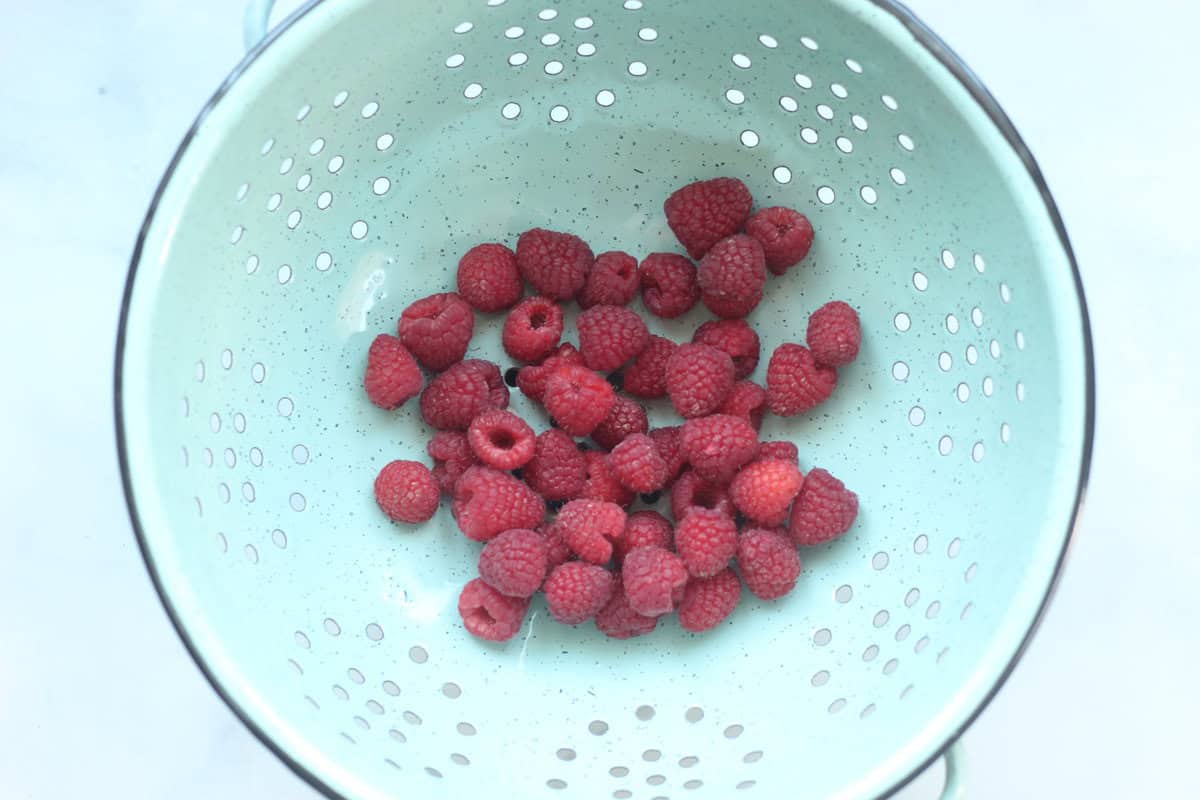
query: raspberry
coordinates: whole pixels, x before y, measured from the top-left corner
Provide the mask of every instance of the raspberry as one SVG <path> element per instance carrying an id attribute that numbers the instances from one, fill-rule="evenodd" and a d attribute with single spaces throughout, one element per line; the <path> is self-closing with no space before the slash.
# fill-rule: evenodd
<path id="1" fill-rule="evenodd" d="M 735 383 L 726 399 L 718 409 L 718 413 L 741 417 L 748 420 L 756 430 L 761 427 L 767 404 L 767 391 L 752 381 L 744 380 Z"/>
<path id="2" fill-rule="evenodd" d="M 672 253 L 652 253 L 642 261 L 639 271 L 639 278 L 643 301 L 648 310 L 657 316 L 668 319 L 678 317 L 691 310 L 700 298 L 700 292 L 696 266 L 686 257 Z"/>
<path id="3" fill-rule="evenodd" d="M 568 300 L 574 297 L 584 286 L 595 259 L 592 250 L 584 241 L 575 235 L 535 228 L 520 235 L 515 253 L 518 268 L 522 276 L 539 293 L 558 300 Z"/>
<path id="4" fill-rule="evenodd" d="M 631 434 L 646 433 L 648 429 L 648 420 L 646 411 L 641 405 L 618 394 L 607 416 L 591 433 L 591 438 L 599 445 L 609 451 Z"/>
<path id="5" fill-rule="evenodd" d="M 785 417 L 793 416 L 812 409 L 827 399 L 836 387 L 838 375 L 836 369 L 818 364 L 809 350 L 803 346 L 791 342 L 779 346 L 772 355 L 767 370 L 767 397 L 768 407 L 774 414 Z"/>
<path id="6" fill-rule="evenodd" d="M 427 452 L 434 461 L 432 472 L 443 494 L 452 495 L 458 478 L 470 467 L 479 463 L 464 433 L 457 431 L 437 431 L 427 444 Z"/>
<path id="7" fill-rule="evenodd" d="M 551 429 L 536 436 L 534 455 L 524 468 L 523 475 L 525 482 L 535 491 L 548 500 L 561 500 L 573 498 L 582 490 L 587 474 L 586 460 L 572 437 L 560 430 Z"/>
<path id="8" fill-rule="evenodd" d="M 716 511 L 732 519 L 734 514 L 734 507 L 728 493 L 728 489 L 722 485 L 705 481 L 694 472 L 690 470 L 681 475 L 671 487 L 670 499 L 671 513 L 677 523 L 683 520 L 689 513 L 697 508 Z"/>
<path id="9" fill-rule="evenodd" d="M 612 469 L 605 454 L 593 451 L 584 452 L 588 472 L 588 476 L 579 494 L 579 498 L 607 501 L 627 508 L 633 502 L 635 494 L 620 483 Z"/>
<path id="10" fill-rule="evenodd" d="M 614 554 L 618 561 L 622 561 L 628 553 L 638 547 L 653 546 L 668 549 L 673 548 L 673 529 L 669 521 L 659 512 L 651 510 L 642 510 L 629 515 L 622 536 L 614 543 Z"/>
<path id="11" fill-rule="evenodd" d="M 545 516 L 544 500 L 522 482 L 504 472 L 481 466 L 472 466 L 457 481 L 451 510 L 460 529 L 467 537 L 476 541 L 487 541 L 503 531 L 516 528 L 533 528 L 542 522 Z"/>
<path id="12" fill-rule="evenodd" d="M 663 337 L 651 335 L 644 349 L 623 371 L 624 380 L 623 387 L 625 392 L 635 396 L 647 399 L 665 397 L 667 393 L 666 378 L 666 362 L 678 347 L 675 343 Z"/>
<path id="13" fill-rule="evenodd" d="M 509 401 L 509 390 L 498 367 L 495 363 L 481 359 L 466 359 L 461 363 L 483 377 L 488 387 L 488 400 L 490 407 L 502 409 L 507 408 Z"/>
<path id="14" fill-rule="evenodd" d="M 614 578 L 613 592 L 610 601 L 596 614 L 595 621 L 596 627 L 607 636 L 621 640 L 653 632 L 657 623 L 657 618 L 642 615 L 635 611 L 630 605 L 623 586 L 622 576 L 618 573 Z"/>
<path id="15" fill-rule="evenodd" d="M 667 484 L 674 481 L 686 463 L 686 456 L 682 447 L 682 426 L 669 426 L 661 428 L 652 429 L 648 434 L 654 442 L 667 466 Z"/>
<path id="16" fill-rule="evenodd" d="M 614 591 L 614 576 L 602 566 L 576 561 L 562 564 L 552 570 L 543 587 L 551 616 L 563 624 L 575 625 L 592 618 L 607 605 Z"/>
<path id="17" fill-rule="evenodd" d="M 543 403 L 546 383 L 550 375 L 557 367 L 569 364 L 574 365 L 583 365 L 583 358 L 571 343 L 562 343 L 555 351 L 540 364 L 521 367 L 517 376 L 517 386 L 526 396 L 538 403 Z"/>
<path id="18" fill-rule="evenodd" d="M 609 460 L 618 479 L 624 486 L 637 493 L 648 493 L 656 491 L 665 485 L 668 475 L 668 466 L 660 454 L 652 439 L 647 435 L 638 433 L 629 435 L 612 450 L 609 456 Z"/>
<path id="19" fill-rule="evenodd" d="M 617 369 L 640 353 L 650 339 L 646 323 L 633 311 L 622 306 L 597 305 L 581 313 L 577 320 L 580 348 L 586 365 L 595 370 L 607 372 Z"/>
<path id="20" fill-rule="evenodd" d="M 815 468 L 808 473 L 793 505 L 789 526 L 789 533 L 794 543 L 803 546 L 810 546 L 824 543 L 836 538 L 847 531 L 853 523 L 858 513 L 858 498 L 855 493 L 847 489 L 841 481 L 823 469 Z"/>
<path id="21" fill-rule="evenodd" d="M 709 321 L 701 325 L 693 335 L 692 342 L 713 346 L 729 354 L 734 364 L 736 380 L 741 380 L 752 374 L 759 361 L 760 344 L 758 335 L 750 325 L 741 319 Z"/>
<path id="22" fill-rule="evenodd" d="M 753 214 L 746 222 L 745 232 L 756 239 L 762 246 L 767 266 L 774 275 L 782 275 L 799 262 L 808 254 L 814 239 L 814 231 L 808 218 L 793 209 L 782 207 L 767 207 Z"/>
<path id="23" fill-rule="evenodd" d="M 422 417 L 427 424 L 439 430 L 466 430 L 475 416 L 487 409 L 494 407 L 484 372 L 467 362 L 459 362 L 432 379 L 420 396 L 420 408 Z"/>
<path id="24" fill-rule="evenodd" d="M 612 386 L 603 378 L 585 367 L 568 365 L 556 368 L 547 381 L 544 399 L 546 409 L 557 424 L 565 431 L 574 436 L 585 436 L 591 433 L 607 416 L 615 402 L 616 397 Z"/>
<path id="25" fill-rule="evenodd" d="M 524 288 L 513 251 L 502 244 L 489 243 L 475 246 L 466 253 L 459 262 L 457 276 L 457 287 L 459 295 L 476 310 L 483 312 L 496 312 L 510 307 L 521 299 Z"/>
<path id="26" fill-rule="evenodd" d="M 679 621 L 683 628 L 692 632 L 702 632 L 712 629 L 727 618 L 735 609 L 740 599 L 741 584 L 737 574 L 727 568 L 708 578 L 692 578 L 685 589 L 684 596 L 678 607 Z"/>
<path id="27" fill-rule="evenodd" d="M 696 577 L 709 577 L 724 569 L 737 550 L 738 532 L 734 520 L 720 511 L 694 508 L 677 524 L 675 536 L 676 551 L 686 566 L 690 574 Z"/>
<path id="28" fill-rule="evenodd" d="M 547 566 L 549 570 L 572 559 L 573 554 L 570 548 L 562 538 L 551 522 L 538 527 L 536 531 L 543 537 L 547 550 Z"/>
<path id="29" fill-rule="evenodd" d="M 483 547 L 479 560 L 479 574 L 484 581 L 501 593 L 513 597 L 527 598 L 533 595 L 540 587 L 547 570 L 547 544 L 542 536 L 530 529 L 512 529 L 498 534 Z"/>
<path id="30" fill-rule="evenodd" d="M 377 504 L 392 521 L 414 524 L 427 521 L 433 517 L 439 503 L 439 488 L 433 473 L 424 465 L 416 461 L 396 460 L 384 466 L 375 479 L 374 488 Z"/>
<path id="31" fill-rule="evenodd" d="M 688 571 L 680 557 L 660 546 L 642 546 L 631 550 L 625 558 L 622 569 L 625 592 L 631 607 L 640 614 L 653 617 L 670 613 L 680 601 L 689 576 Z"/>
<path id="32" fill-rule="evenodd" d="M 729 491 L 731 499 L 737 508 L 756 524 L 768 527 L 784 525 L 787 521 L 789 507 L 801 488 L 804 478 L 797 466 L 790 461 L 778 459 L 760 459 L 743 467 L 732 481 Z"/>
<path id="33" fill-rule="evenodd" d="M 547 356 L 558 344 L 563 331 L 564 323 L 562 309 L 549 297 L 535 296 L 521 301 L 508 313 L 502 331 L 502 344 L 505 352 L 517 360 L 527 362 L 536 362 Z"/>
<path id="34" fill-rule="evenodd" d="M 529 606 L 529 599 L 506 596 L 490 586 L 481 579 L 477 578 L 466 583 L 459 597 L 458 610 L 468 632 L 483 639 L 496 642 L 509 640 L 519 631 Z"/>
<path id="35" fill-rule="evenodd" d="M 739 234 L 722 240 L 711 249 L 701 262 L 698 271 L 698 280 L 701 291 L 701 300 L 712 313 L 723 318 L 737 318 L 747 316 L 762 299 L 766 276 L 765 261 L 761 245 L 752 237 Z"/>
<path id="36" fill-rule="evenodd" d="M 472 308 L 456 293 L 435 294 L 419 300 L 405 309 L 400 318 L 398 326 L 400 339 L 416 358 L 421 365 L 433 371 L 441 371 L 463 359 L 472 336 L 474 325 L 474 314 Z"/>
<path id="37" fill-rule="evenodd" d="M 668 359 L 666 367 L 666 381 L 669 396 L 676 411 L 685 418 L 699 417 L 710 413 L 720 406 L 729 393 L 734 382 L 734 369 L 732 361 L 727 353 L 709 345 L 691 343 L 680 345 Z"/>
<path id="38" fill-rule="evenodd" d="M 798 448 L 794 443 L 786 441 L 769 441 L 760 443 L 758 459 L 783 459 L 799 467 L 799 453 Z"/>
<path id="39" fill-rule="evenodd" d="M 858 355 L 861 343 L 862 333 L 858 314 L 851 306 L 841 301 L 831 301 L 820 308 L 811 315 L 808 322 L 806 339 L 814 358 L 818 363 L 832 367 L 843 366 L 853 361 Z"/>
<path id="40" fill-rule="evenodd" d="M 507 410 L 492 409 L 481 413 L 470 424 L 467 435 L 470 446 L 481 462 L 498 470 L 513 470 L 526 465 L 535 453 L 535 434 L 528 424 L 517 415 Z"/>
<path id="41" fill-rule="evenodd" d="M 755 457 L 759 446 L 757 432 L 745 418 L 722 414 L 715 414 L 710 416 L 690 420 L 683 426 L 682 449 L 697 476 L 707 481 L 727 483 L 741 467 Z"/>
<path id="42" fill-rule="evenodd" d="M 388 410 L 397 408 L 421 392 L 424 383 L 422 375 L 415 359 L 398 338 L 387 334 L 380 334 L 373 341 L 369 349 L 367 366 L 364 377 L 364 387 L 370 401 L 375 405 Z"/>
<path id="43" fill-rule="evenodd" d="M 735 178 L 723 177 L 689 184 L 673 193 L 664 204 L 664 210 L 669 226 L 683 246 L 693 258 L 701 258 L 719 241 L 738 232 L 742 228 L 750 214 L 753 202 L 750 191 L 743 182 Z"/>
<path id="44" fill-rule="evenodd" d="M 581 307 L 586 309 L 596 305 L 609 305 L 624 306 L 631 302 L 637 293 L 639 281 L 637 260 L 629 254 L 619 251 L 611 251 L 598 255 L 589 273 L 583 290 L 579 293 L 578 300 Z"/>
<path id="45" fill-rule="evenodd" d="M 558 514 L 553 526 L 561 537 L 582 560 L 597 564 L 605 564 L 612 558 L 613 542 L 621 537 L 626 523 L 626 512 L 616 503 L 586 499 L 576 499 L 565 504 Z"/>
<path id="46" fill-rule="evenodd" d="M 792 591 L 801 572 L 801 560 L 793 543 L 785 535 L 762 529 L 751 529 L 742 534 L 738 542 L 737 558 L 743 580 L 750 591 L 761 599 L 772 600 L 783 596 Z"/>

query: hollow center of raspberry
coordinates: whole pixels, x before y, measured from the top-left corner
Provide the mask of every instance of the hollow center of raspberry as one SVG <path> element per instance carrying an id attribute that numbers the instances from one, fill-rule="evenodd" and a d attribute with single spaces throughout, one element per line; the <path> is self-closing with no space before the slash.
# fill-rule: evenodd
<path id="1" fill-rule="evenodd" d="M 775 227 L 777 233 L 780 238 L 784 237 L 791 229 L 791 225 L 786 223 L 776 223 L 774 227 Z"/>
<path id="2" fill-rule="evenodd" d="M 697 490 L 694 495 L 692 501 L 693 505 L 712 510 L 719 504 L 719 498 L 715 490 L 710 487 L 704 487 Z"/>
<path id="3" fill-rule="evenodd" d="M 489 434 L 489 440 L 492 445 L 500 449 L 511 449 L 515 444 L 515 438 L 510 431 L 503 429 L 494 429 Z"/>
<path id="4" fill-rule="evenodd" d="M 468 619 L 470 623 L 481 628 L 489 627 L 495 624 L 496 620 L 484 607 L 478 607 L 469 612 Z"/>
<path id="5" fill-rule="evenodd" d="M 547 324 L 547 317 L 545 312 L 541 311 L 536 311 L 530 315 L 529 321 L 531 329 L 539 329 Z"/>

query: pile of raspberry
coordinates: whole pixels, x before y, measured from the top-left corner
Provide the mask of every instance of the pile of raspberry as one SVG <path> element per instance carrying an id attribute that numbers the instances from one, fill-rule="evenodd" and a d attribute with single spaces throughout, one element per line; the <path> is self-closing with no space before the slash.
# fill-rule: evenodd
<path id="1" fill-rule="evenodd" d="M 760 440 L 758 431 L 766 413 L 789 417 L 809 412 L 832 395 L 840 369 L 856 359 L 862 338 L 858 314 L 843 301 L 828 302 L 809 316 L 806 343 L 780 343 L 770 356 L 762 383 L 751 380 L 760 359 L 760 340 L 748 318 L 763 298 L 769 274 L 782 275 L 807 255 L 815 236 L 808 218 L 793 209 L 772 206 L 753 213 L 752 193 L 736 178 L 716 178 L 681 187 L 663 204 L 668 224 L 687 254 L 653 252 L 640 262 L 620 250 L 599 254 L 573 234 L 533 228 L 520 236 L 515 251 L 502 244 L 479 244 L 464 255 L 458 266 L 456 291 L 419 299 L 401 314 L 397 336 L 382 333 L 370 345 L 364 383 L 370 401 L 391 410 L 417 397 L 423 421 L 434 431 L 426 447 L 433 467 L 414 461 L 392 461 L 375 478 L 378 506 L 394 521 L 415 524 L 430 520 L 444 496 L 463 535 L 482 544 L 476 577 L 461 592 L 458 608 L 467 631 L 486 640 L 505 641 L 519 632 L 533 596 L 542 591 L 551 617 L 568 626 L 592 621 L 605 635 L 620 639 L 646 634 L 671 612 L 689 632 L 710 630 L 731 615 L 745 589 L 767 601 L 791 592 L 802 570 L 798 548 L 823 544 L 845 533 L 858 515 L 858 496 L 821 467 L 802 471 L 795 443 Z M 466 357 L 477 314 L 503 313 L 502 346 L 519 368 Z M 645 311 L 662 318 L 679 317 L 700 303 L 717 318 L 700 325 L 688 343 L 652 334 L 643 315 L 630 306 L 640 294 Z M 651 428 L 643 402 L 663 398 L 681 418 L 678 425 Z M 526 419 L 508 409 L 511 385 L 541 409 Z M 579 304 L 575 344 L 564 341 L 564 305 Z M 651 508 L 665 498 L 670 517 Z"/>

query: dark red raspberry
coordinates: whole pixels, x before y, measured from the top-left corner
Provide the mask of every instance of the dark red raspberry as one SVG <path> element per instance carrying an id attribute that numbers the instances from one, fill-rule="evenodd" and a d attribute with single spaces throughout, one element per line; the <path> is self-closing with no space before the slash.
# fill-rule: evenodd
<path id="1" fill-rule="evenodd" d="M 687 257 L 673 253 L 652 253 L 642 261 L 639 271 L 639 279 L 644 304 L 650 312 L 661 318 L 676 318 L 690 311 L 700 298 L 697 268 Z"/>
<path id="2" fill-rule="evenodd" d="M 818 364 L 809 350 L 804 346 L 792 343 L 787 343 L 779 346 L 772 355 L 767 369 L 767 400 L 769 409 L 778 416 L 790 417 L 812 409 L 829 398 L 836 386 L 838 375 L 836 369 Z"/>
<path id="3" fill-rule="evenodd" d="M 587 476 L 586 459 L 571 436 L 560 430 L 552 429 L 537 435 L 533 457 L 523 469 L 524 481 L 535 491 L 548 500 L 564 500 L 576 497 L 582 489 Z"/>
<path id="4" fill-rule="evenodd" d="M 515 256 L 522 277 L 539 293 L 561 301 L 573 298 L 584 286 L 595 259 L 592 250 L 584 241 L 575 235 L 536 228 L 522 234 L 519 238 Z"/>
<path id="5" fill-rule="evenodd" d="M 760 443 L 758 459 L 780 459 L 788 461 L 799 467 L 799 453 L 798 448 L 794 443 L 786 441 L 768 441 Z"/>
<path id="6" fill-rule="evenodd" d="M 718 409 L 718 413 L 736 416 L 747 419 L 756 430 L 761 427 L 762 421 L 767 409 L 767 394 L 765 389 L 752 381 L 744 380 L 735 383 L 726 399 Z"/>
<path id="7" fill-rule="evenodd" d="M 675 539 L 676 550 L 691 575 L 698 577 L 709 577 L 724 569 L 736 552 L 738 536 L 736 523 L 728 516 L 718 511 L 693 507 L 676 526 Z"/>
<path id="8" fill-rule="evenodd" d="M 711 312 L 722 318 L 740 318 L 750 313 L 762 299 L 766 278 L 765 261 L 761 245 L 752 237 L 739 234 L 722 240 L 711 249 L 699 265 L 698 276 L 702 301 Z"/>
<path id="9" fill-rule="evenodd" d="M 575 499 L 565 504 L 558 514 L 553 526 L 559 535 L 582 560 L 598 564 L 605 564 L 612 558 L 613 542 L 621 537 L 626 523 L 626 514 L 623 508 L 615 503 L 586 499 Z"/>
<path id="10" fill-rule="evenodd" d="M 800 491 L 804 478 L 797 466 L 791 461 L 779 459 L 760 459 L 743 467 L 734 478 L 730 486 L 730 497 L 737 508 L 756 524 L 766 527 L 782 526 L 787 522 L 789 509 L 793 500 Z"/>
<path id="11" fill-rule="evenodd" d="M 502 409 L 508 407 L 510 394 L 499 367 L 493 362 L 482 359 L 466 359 L 461 363 L 483 377 L 488 387 L 488 396 L 490 407 Z"/>
<path id="12" fill-rule="evenodd" d="M 389 410 L 397 408 L 422 391 L 424 381 L 416 360 L 398 338 L 387 334 L 380 334 L 373 341 L 369 349 L 367 366 L 364 377 L 364 387 L 370 401 L 377 406 Z"/>
<path id="13" fill-rule="evenodd" d="M 501 593 L 512 597 L 529 598 L 539 589 L 547 571 L 547 545 L 543 536 L 530 529 L 512 529 L 500 533 L 483 546 L 479 560 L 479 574 L 484 581 Z"/>
<path id="14" fill-rule="evenodd" d="M 667 393 L 666 376 L 666 362 L 678 347 L 675 343 L 663 337 L 651 335 L 644 349 L 623 371 L 624 378 L 623 385 L 624 391 L 634 396 L 647 399 L 665 397 Z"/>
<path id="15" fill-rule="evenodd" d="M 631 550 L 624 560 L 622 570 L 625 592 L 631 607 L 642 615 L 655 617 L 670 613 L 680 601 L 689 577 L 688 571 L 680 557 L 660 546 L 642 546 Z"/>
<path id="16" fill-rule="evenodd" d="M 694 472 L 703 480 L 726 484 L 742 466 L 752 461 L 757 453 L 759 444 L 756 430 L 745 418 L 721 414 L 716 414 L 705 417 L 690 420 L 683 426 L 682 443 L 683 451 Z"/>
<path id="17" fill-rule="evenodd" d="M 683 473 L 672 486 L 670 496 L 671 515 L 677 523 L 681 521 L 693 510 L 697 508 L 716 511 L 732 519 L 735 511 L 726 486 L 705 481 L 694 472 L 690 470 Z"/>
<path id="18" fill-rule="evenodd" d="M 673 529 L 670 522 L 659 512 L 651 510 L 641 510 L 628 516 L 622 537 L 615 542 L 614 555 L 618 561 L 622 561 L 627 554 L 637 547 L 654 546 L 671 550 L 673 546 Z"/>
<path id="19" fill-rule="evenodd" d="M 475 309 L 484 312 L 494 312 L 509 308 L 520 300 L 524 287 L 516 262 L 515 254 L 505 245 L 492 243 L 474 246 L 459 261 L 457 276 L 457 286 L 459 295 Z"/>
<path id="20" fill-rule="evenodd" d="M 502 344 L 506 353 L 518 361 L 533 362 L 540 361 L 556 348 L 563 331 L 564 324 L 562 308 L 549 297 L 535 296 L 521 301 L 507 315 L 502 332 Z"/>
<path id="21" fill-rule="evenodd" d="M 640 404 L 627 398 L 617 395 L 608 415 L 591 433 L 591 438 L 604 449 L 610 450 L 631 434 L 648 432 L 648 420 L 646 411 Z"/>
<path id="22" fill-rule="evenodd" d="M 427 452 L 435 462 L 432 472 L 443 495 L 452 495 L 458 478 L 469 468 L 478 462 L 465 434 L 459 431 L 437 431 L 427 444 Z"/>
<path id="23" fill-rule="evenodd" d="M 499 642 L 509 640 L 519 631 L 529 604 L 529 599 L 505 596 L 482 580 L 477 578 L 468 582 L 462 590 L 458 603 L 458 610 L 468 632 L 482 639 Z"/>
<path id="24" fill-rule="evenodd" d="M 767 207 L 753 214 L 746 222 L 745 232 L 756 239 L 762 246 L 766 260 L 766 265 L 774 275 L 782 275 L 799 262 L 808 254 L 814 239 L 814 231 L 808 218 L 793 209 L 782 207 Z"/>
<path id="25" fill-rule="evenodd" d="M 583 365 L 582 356 L 571 343 L 563 343 L 548 357 L 541 364 L 522 367 L 518 372 L 517 385 L 521 392 L 539 404 L 544 402 L 545 385 L 550 375 L 557 367 L 565 365 Z"/>
<path id="26" fill-rule="evenodd" d="M 555 529 L 552 523 L 544 523 L 535 530 L 543 536 L 547 549 L 547 560 L 548 570 L 553 568 L 572 559 L 573 554 L 569 546 L 562 538 L 560 532 Z"/>
<path id="27" fill-rule="evenodd" d="M 624 487 L 617 478 L 605 454 L 594 451 L 588 451 L 583 454 L 587 463 L 588 476 L 579 494 L 580 498 L 606 501 L 625 507 L 631 506 L 636 494 Z"/>
<path id="28" fill-rule="evenodd" d="M 745 320 L 739 319 L 708 321 L 698 328 L 693 336 L 692 342 L 710 345 L 724 351 L 729 354 L 734 364 L 736 381 L 746 378 L 755 370 L 759 360 L 760 348 L 759 336 Z"/>
<path id="29" fill-rule="evenodd" d="M 452 512 L 460 529 L 467 537 L 476 541 L 487 541 L 503 531 L 516 528 L 534 528 L 542 522 L 545 516 L 544 500 L 523 483 L 507 473 L 481 466 L 475 466 L 468 469 L 457 482 L 452 507 Z"/>
<path id="30" fill-rule="evenodd" d="M 684 629 L 693 632 L 703 632 L 714 628 L 728 617 L 735 610 L 741 595 L 741 582 L 733 570 L 726 568 L 710 578 L 692 578 L 685 589 L 684 596 L 678 607 L 679 621 Z"/>
<path id="31" fill-rule="evenodd" d="M 609 460 L 618 479 L 625 486 L 636 493 L 649 493 L 659 490 L 665 485 L 668 475 L 668 467 L 651 438 L 641 433 L 629 435 L 612 450 L 609 456 Z"/>
<path id="32" fill-rule="evenodd" d="M 862 332 L 858 314 L 852 307 L 842 301 L 831 301 L 820 308 L 810 316 L 807 329 L 807 342 L 814 358 L 818 363 L 833 367 L 843 366 L 853 361 L 857 356 L 861 347 Z"/>
<path id="33" fill-rule="evenodd" d="M 484 372 L 466 362 L 460 362 L 433 378 L 422 393 L 420 399 L 420 411 L 425 422 L 436 429 L 465 431 L 473 418 L 483 411 L 494 407 Z"/>
<path id="34" fill-rule="evenodd" d="M 851 527 L 858 513 L 858 498 L 855 493 L 847 489 L 841 481 L 823 469 L 815 468 L 808 473 L 793 505 L 788 532 L 795 543 L 804 547 L 825 543 L 843 534 Z"/>
<path id="35" fill-rule="evenodd" d="M 614 586 L 611 600 L 596 614 L 595 621 L 596 627 L 606 635 L 612 638 L 622 640 L 650 633 L 655 629 L 658 618 L 643 616 L 631 608 L 623 587 L 622 576 L 618 573 L 614 578 Z"/>
<path id="36" fill-rule="evenodd" d="M 400 339 L 423 367 L 435 371 L 441 371 L 462 360 L 472 337 L 474 325 L 474 314 L 471 306 L 456 293 L 445 293 L 432 295 L 414 302 L 401 315 L 398 326 Z"/>
<path id="37" fill-rule="evenodd" d="M 754 200 L 747 186 L 737 178 L 722 177 L 689 184 L 674 192 L 663 205 L 668 224 L 680 242 L 694 259 L 701 258 L 719 241 L 740 231 L 750 214 Z"/>
<path id="38" fill-rule="evenodd" d="M 587 436 L 608 416 L 616 398 L 613 387 L 601 376 L 585 367 L 567 365 L 556 368 L 547 381 L 544 397 L 545 407 L 559 427 L 573 436 Z"/>
<path id="39" fill-rule="evenodd" d="M 431 471 L 424 465 L 416 461 L 396 460 L 387 464 L 379 473 L 374 482 L 374 489 L 377 504 L 392 521 L 414 524 L 427 521 L 433 517 L 439 502 L 439 490 L 437 482 Z"/>
<path id="40" fill-rule="evenodd" d="M 686 463 L 686 456 L 682 447 L 682 426 L 668 426 L 650 430 L 648 434 L 654 442 L 667 466 L 667 483 L 671 483 L 676 479 Z"/>
<path id="41" fill-rule="evenodd" d="M 563 563 L 552 570 L 546 580 L 543 587 L 551 617 L 564 624 L 575 625 L 592 618 L 607 605 L 614 591 L 614 578 L 611 572 L 600 566 L 579 561 Z"/>
<path id="42" fill-rule="evenodd" d="M 801 572 L 801 560 L 794 544 L 788 537 L 772 531 L 760 529 L 751 529 L 742 534 L 738 542 L 737 559 L 742 578 L 750 591 L 761 599 L 772 600 L 783 596 L 792 591 Z"/>
<path id="43" fill-rule="evenodd" d="M 577 320 L 577 327 L 579 335 L 579 347 L 586 365 L 595 370 L 606 372 L 615 370 L 638 355 L 648 342 L 649 334 L 646 324 L 635 312 L 622 306 L 598 305 L 581 312 Z"/>
<path id="44" fill-rule="evenodd" d="M 614 305 L 621 306 L 629 304 L 637 293 L 639 281 L 637 260 L 632 256 L 621 251 L 611 251 L 598 255 L 589 273 L 583 290 L 579 293 L 578 301 L 581 307 L 586 309 L 596 305 Z"/>
<path id="45" fill-rule="evenodd" d="M 467 435 L 472 450 L 484 464 L 499 470 L 513 470 L 526 465 L 535 453 L 535 434 L 531 427 L 517 415 L 507 410 L 492 409 L 481 413 L 470 424 Z"/>
<path id="46" fill-rule="evenodd" d="M 674 407 L 681 416 L 688 418 L 700 417 L 713 412 L 722 404 L 732 388 L 734 381 L 734 366 L 728 353 L 709 345 L 690 343 L 680 345 L 669 358 L 666 367 L 666 379 L 668 392 Z"/>

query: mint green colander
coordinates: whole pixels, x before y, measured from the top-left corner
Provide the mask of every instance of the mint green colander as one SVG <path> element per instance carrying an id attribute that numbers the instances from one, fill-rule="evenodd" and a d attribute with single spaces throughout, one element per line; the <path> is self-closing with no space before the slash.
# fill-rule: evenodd
<path id="1" fill-rule="evenodd" d="M 307 5 L 249 53 L 188 132 L 156 195 L 133 257 L 117 353 L 117 421 L 128 503 L 145 557 L 174 623 L 213 686 L 260 738 L 319 790 L 344 798 L 859 798 L 889 794 L 949 747 L 995 692 L 1023 648 L 1053 587 L 1082 494 L 1092 427 L 1091 354 L 1083 298 L 1064 230 L 1035 164 L 995 102 L 950 51 L 904 9 L 886 0 L 763 0 L 744 2 L 451 0 L 435 3 L 334 0 Z M 387 414 L 365 402 L 360 384 L 367 344 L 415 298 L 452 287 L 457 257 L 479 241 L 508 241 L 535 224 L 578 232 L 596 249 L 675 250 L 661 203 L 680 184 L 719 174 L 745 179 L 760 203 L 805 210 L 819 234 L 808 264 L 773 282 L 752 319 L 767 349 L 803 338 L 808 313 L 831 298 L 844 298 L 862 311 L 865 347 L 831 401 L 806 418 L 768 420 L 763 436 L 796 440 L 805 467 L 826 466 L 861 494 L 862 515 L 846 538 L 805 553 L 805 573 L 794 595 L 773 604 L 746 597 L 730 622 L 699 638 L 666 621 L 653 635 L 624 642 L 550 622 L 539 599 L 517 639 L 498 647 L 470 638 L 457 619 L 456 592 L 473 573 L 477 547 L 457 532 L 447 510 L 417 531 L 392 526 L 373 505 L 373 475 L 391 458 L 422 458 L 428 433 L 412 406 Z M 471 354 L 500 361 L 497 318 L 478 328 Z M 258 2 L 248 18 L 250 43 L 260 41 L 269 3 Z M 699 312 L 658 329 L 681 340 L 704 318 Z M 946 794 L 962 792 L 955 768 Z"/>

